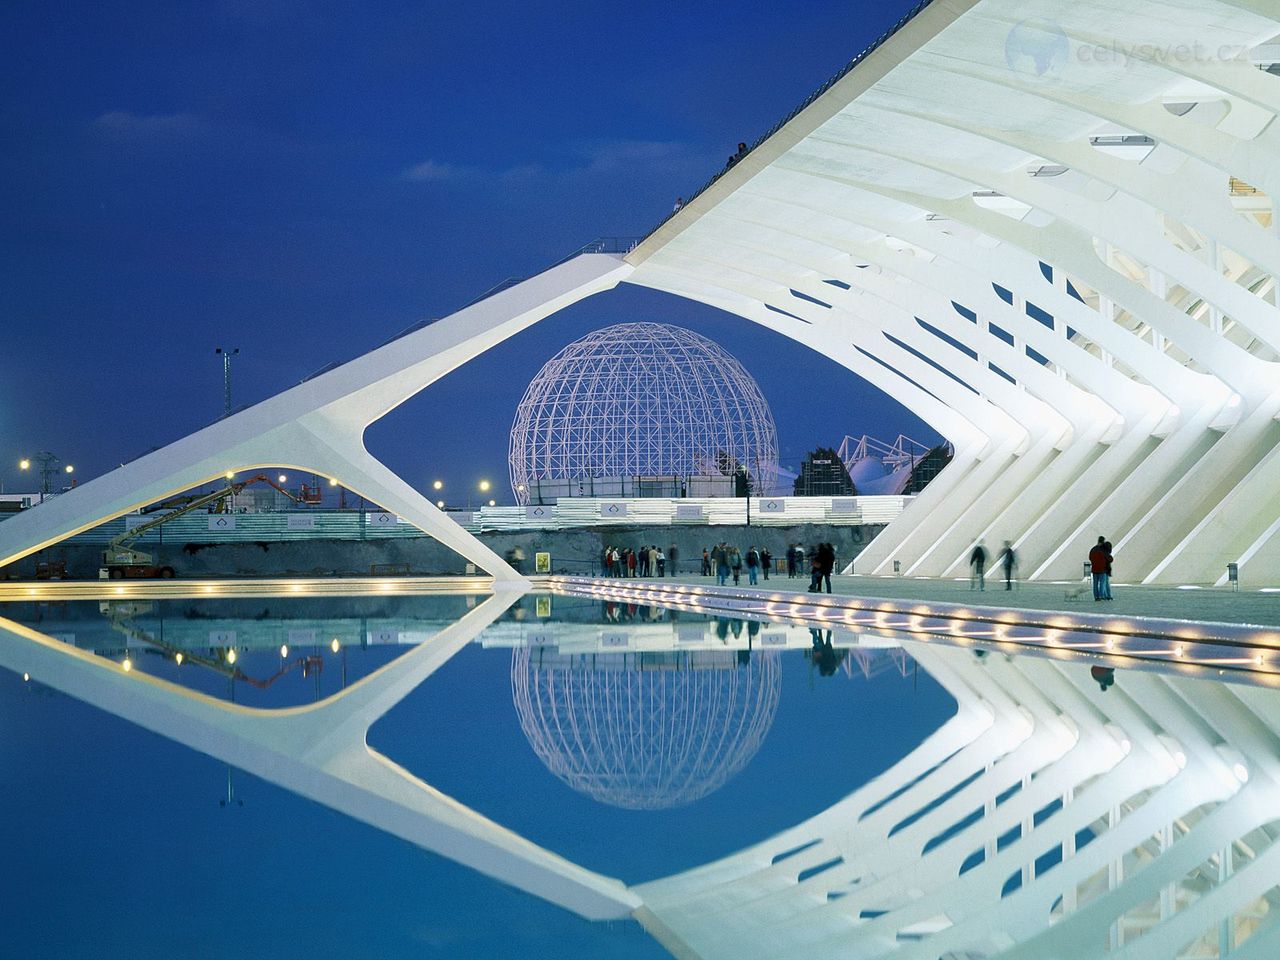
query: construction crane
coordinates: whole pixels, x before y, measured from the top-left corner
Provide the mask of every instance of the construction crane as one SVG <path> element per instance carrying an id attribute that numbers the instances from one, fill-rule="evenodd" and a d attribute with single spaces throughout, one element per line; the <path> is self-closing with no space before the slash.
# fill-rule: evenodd
<path id="1" fill-rule="evenodd" d="M 149 531 L 179 517 L 220 502 L 237 494 L 252 484 L 266 483 L 292 500 L 300 503 L 304 501 L 272 480 L 265 474 L 259 474 L 245 480 L 233 483 L 207 494 L 198 496 L 176 509 L 125 530 L 108 543 L 103 554 L 103 566 L 99 577 L 112 579 L 133 578 L 158 578 L 169 579 L 175 576 L 175 570 L 169 565 L 156 565 L 154 556 L 148 552 L 131 549 L 129 545 Z"/>

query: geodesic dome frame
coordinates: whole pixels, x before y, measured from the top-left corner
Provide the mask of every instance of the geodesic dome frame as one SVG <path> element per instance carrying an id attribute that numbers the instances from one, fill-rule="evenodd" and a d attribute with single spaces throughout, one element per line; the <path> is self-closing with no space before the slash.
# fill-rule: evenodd
<path id="1" fill-rule="evenodd" d="M 613 325 L 574 341 L 544 365 L 531 382 L 519 404 L 511 432 L 508 462 L 512 488 L 518 503 L 529 503 L 547 482 L 569 496 L 578 490 L 597 492 L 595 479 L 723 477 L 745 464 L 757 492 L 771 491 L 777 479 L 778 459 L 776 427 L 768 405 L 754 379 L 735 358 L 716 343 L 687 329 L 660 323 L 642 322 Z"/>
<path id="2" fill-rule="evenodd" d="M 781 662 L 777 654 L 754 655 L 747 664 L 739 664 L 736 651 L 635 654 L 566 655 L 535 647 L 514 648 L 511 671 L 513 697 L 522 729 L 542 763 L 568 786 L 603 803 L 627 809 L 654 810 L 686 805 L 713 793 L 746 766 L 759 749 L 775 717 L 781 689 Z"/>

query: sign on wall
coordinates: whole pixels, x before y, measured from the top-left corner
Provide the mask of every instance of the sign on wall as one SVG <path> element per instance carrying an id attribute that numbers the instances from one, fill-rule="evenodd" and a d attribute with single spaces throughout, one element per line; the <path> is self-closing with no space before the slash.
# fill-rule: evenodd
<path id="1" fill-rule="evenodd" d="M 627 515 L 627 503 L 618 501 L 601 501 L 599 506 L 601 518 L 625 518 Z"/>

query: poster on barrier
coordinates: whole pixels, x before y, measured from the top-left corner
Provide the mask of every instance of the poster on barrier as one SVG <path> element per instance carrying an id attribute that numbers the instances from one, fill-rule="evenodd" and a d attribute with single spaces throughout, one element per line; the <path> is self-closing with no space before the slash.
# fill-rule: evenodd
<path id="1" fill-rule="evenodd" d="M 208 518 L 208 529 L 211 531 L 233 531 L 236 527 L 236 518 L 232 515 L 210 515 Z"/>
<path id="2" fill-rule="evenodd" d="M 700 520 L 704 518 L 703 504 L 677 504 L 675 510 L 675 519 L 680 520 Z"/>
<path id="3" fill-rule="evenodd" d="M 287 529 L 292 530 L 310 530 L 315 528 L 315 516 L 308 514 L 291 514 L 287 516 Z"/>
<path id="4" fill-rule="evenodd" d="M 537 521 L 550 521 L 553 517 L 554 506 L 549 505 L 539 504 L 537 505 L 528 505 L 525 509 L 526 519 Z"/>
<path id="5" fill-rule="evenodd" d="M 386 512 L 379 512 L 366 514 L 366 522 L 369 527 L 376 528 L 393 528 L 397 525 L 398 519 L 397 514 Z"/>
<path id="6" fill-rule="evenodd" d="M 765 498 L 758 501 L 758 509 L 761 514 L 780 514 L 786 512 L 786 502 L 785 498 Z"/>
<path id="7" fill-rule="evenodd" d="M 627 515 L 627 503 L 616 501 L 601 501 L 599 506 L 601 518 L 625 518 Z"/>
<path id="8" fill-rule="evenodd" d="M 851 515 L 857 513 L 857 502 L 856 498 L 850 497 L 837 497 L 831 499 L 830 514 Z"/>
<path id="9" fill-rule="evenodd" d="M 677 642 L 684 643 L 700 642 L 704 640 L 706 632 L 706 624 L 702 622 L 679 622 L 676 629 L 677 635 Z"/>

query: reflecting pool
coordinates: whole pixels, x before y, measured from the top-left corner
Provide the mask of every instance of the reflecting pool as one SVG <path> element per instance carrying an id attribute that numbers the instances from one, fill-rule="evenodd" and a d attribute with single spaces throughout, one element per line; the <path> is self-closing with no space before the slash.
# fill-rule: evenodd
<path id="1" fill-rule="evenodd" d="M 667 606 L 632 589 L 586 587 L 522 595 L 472 592 L 443 583 L 428 592 L 344 583 L 341 595 L 261 588 L 76 599 L 17 599 L 0 603 L 0 799 L 8 884 L 0 903 L 7 957 L 663 957 L 672 953 L 709 960 L 843 957 L 855 940 L 869 957 L 1102 957 L 1140 942 L 1145 957 L 1272 957 L 1280 935 L 1280 708 L 1268 629 L 1204 624 L 1161 635 L 1151 621 L 881 604 L 845 599 L 668 593 Z"/>
<path id="2" fill-rule="evenodd" d="M 857 646 L 853 635 L 785 624 L 565 596 L 531 595 L 519 599 L 457 648 L 369 728 L 369 745 L 439 791 L 507 829 L 594 871 L 636 884 L 723 856 L 819 812 L 902 756 L 955 711 L 955 702 L 899 645 Z M 632 920 L 594 924 L 365 825 L 279 784 L 156 735 L 60 690 L 34 669 L 0 673 L 5 788 L 0 833 L 12 875 L 24 878 L 0 903 L 13 956 L 106 957 L 240 956 L 661 957 L 667 953 Z M 284 713 L 327 702 L 426 644 L 489 601 L 487 594 L 448 596 L 188 598 L 6 603 L 0 616 L 95 659 L 132 683 L 153 679 L 239 707 Z"/>

